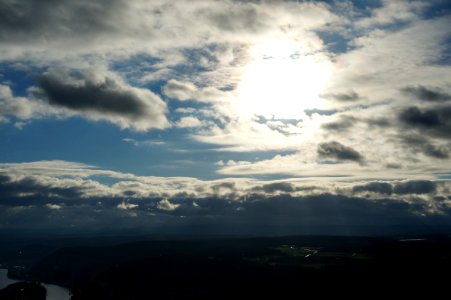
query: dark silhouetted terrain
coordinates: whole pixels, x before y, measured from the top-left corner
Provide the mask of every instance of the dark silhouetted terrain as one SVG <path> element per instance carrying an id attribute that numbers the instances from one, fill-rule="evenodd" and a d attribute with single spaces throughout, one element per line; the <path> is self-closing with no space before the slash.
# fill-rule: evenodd
<path id="1" fill-rule="evenodd" d="M 420 239 L 351 237 L 303 236 L 291 237 L 191 239 L 183 240 L 151 240 L 113 245 L 108 240 L 108 245 L 82 246 L 78 240 L 77 246 L 59 248 L 29 265 L 21 276 L 67 287 L 73 292 L 73 300 L 90 299 L 222 299 L 269 297 L 280 299 L 287 297 L 298 299 L 308 296 L 344 296 L 354 298 L 365 298 L 370 295 L 384 297 L 391 295 L 415 296 L 424 295 L 432 298 L 446 289 L 451 262 L 451 240 L 447 237 L 425 237 Z"/>
<path id="2" fill-rule="evenodd" d="M 46 300 L 46 289 L 41 285 L 28 282 L 19 282 L 10 285 L 0 291 L 0 299 L 9 300 Z"/>

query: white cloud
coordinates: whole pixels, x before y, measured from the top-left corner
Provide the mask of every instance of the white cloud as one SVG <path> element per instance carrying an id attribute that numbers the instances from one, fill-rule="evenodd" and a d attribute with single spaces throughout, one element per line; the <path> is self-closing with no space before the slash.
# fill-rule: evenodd
<path id="1" fill-rule="evenodd" d="M 59 210 L 63 207 L 61 205 L 48 203 L 48 204 L 45 205 L 45 207 L 51 210 Z"/>
<path id="2" fill-rule="evenodd" d="M 162 49 L 187 47 L 185 48 L 199 47 L 205 44 L 250 41 L 270 36 L 284 35 L 287 30 L 304 30 L 318 28 L 339 19 L 328 10 L 327 5 L 316 3 L 273 2 L 260 3 L 228 1 L 198 1 L 194 4 L 186 1 L 149 1 L 140 0 L 132 1 L 98 2 L 94 4 L 83 1 L 60 1 L 56 3 L 49 1 L 41 1 L 39 7 L 33 6 L 33 1 L 22 1 L 20 10 L 6 4 L 1 6 L 2 13 L 9 16 L 8 21 L 0 22 L 0 59 L 36 58 L 50 60 L 76 55 L 91 54 L 106 54 L 120 56 L 145 52 L 158 55 Z M 32 21 L 34 26 L 30 28 L 27 24 Z"/>
<path id="3" fill-rule="evenodd" d="M 203 125 L 203 124 L 198 118 L 190 116 L 185 116 L 187 117 L 183 117 L 175 123 L 175 126 L 181 128 L 190 128 L 199 127 Z"/>
<path id="4" fill-rule="evenodd" d="M 180 207 L 180 204 L 176 204 L 172 203 L 167 199 L 166 198 L 157 203 L 157 207 L 158 209 L 166 211 L 172 211 Z"/>
<path id="5" fill-rule="evenodd" d="M 180 82 L 174 79 L 170 79 L 163 89 L 163 93 L 167 96 L 181 101 L 192 100 L 196 100 L 198 101 L 196 94 L 197 90 L 197 88 L 194 84 L 187 82 Z"/>
<path id="6" fill-rule="evenodd" d="M 330 93 L 334 94 L 350 87 L 358 94 L 364 96 L 366 105 L 379 101 L 394 100 L 399 99 L 399 90 L 405 86 L 416 85 L 431 85 L 446 88 L 451 84 L 450 78 L 451 70 L 448 66 L 435 63 L 446 57 L 446 39 L 449 35 L 449 17 L 442 17 L 434 19 L 417 21 L 399 30 L 393 31 L 376 29 L 363 36 L 355 38 L 353 42 L 358 48 L 337 56 L 337 67 L 328 87 Z M 334 103 L 336 107 L 343 106 L 343 103 Z M 344 104 L 349 107 L 349 102 Z"/>
<path id="7" fill-rule="evenodd" d="M 165 145 L 166 143 L 165 141 L 159 140 L 146 140 L 140 141 L 130 138 L 123 138 L 122 141 L 132 144 L 137 147 L 148 146 L 148 147 Z"/>
<path id="8" fill-rule="evenodd" d="M 382 0 L 382 6 L 378 8 L 372 10 L 370 17 L 365 18 L 358 20 L 355 24 L 360 27 L 368 27 L 378 25 L 385 25 L 393 23 L 397 21 L 406 22 L 413 21 L 419 19 L 419 14 L 423 8 L 427 7 L 427 3 L 420 1 L 396 0 Z"/>
<path id="9" fill-rule="evenodd" d="M 26 120 L 34 118 L 40 118 L 52 112 L 48 112 L 44 103 L 35 101 L 32 101 L 25 97 L 15 97 L 9 85 L 0 84 L 0 116 L 3 120 L 7 121 L 9 117 L 13 116 L 17 118 L 22 120 Z"/>
<path id="10" fill-rule="evenodd" d="M 133 209 L 139 207 L 139 205 L 130 203 L 125 203 L 127 202 L 123 201 L 121 203 L 117 205 L 117 208 L 122 210 L 126 210 Z"/>

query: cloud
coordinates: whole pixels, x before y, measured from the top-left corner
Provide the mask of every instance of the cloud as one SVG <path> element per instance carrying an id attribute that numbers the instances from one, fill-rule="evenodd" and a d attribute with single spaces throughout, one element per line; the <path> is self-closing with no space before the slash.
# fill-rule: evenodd
<path id="1" fill-rule="evenodd" d="M 9 117 L 14 117 L 22 120 L 26 120 L 34 118 L 39 118 L 43 117 L 48 114 L 47 110 L 44 104 L 39 102 L 31 101 L 25 97 L 18 97 L 14 96 L 10 86 L 4 84 L 0 84 L 0 118 L 4 118 L 5 121 L 7 121 Z"/>
<path id="2" fill-rule="evenodd" d="M 433 181 L 421 180 L 417 180 L 415 181 L 408 181 L 399 183 L 394 186 L 393 192 L 396 194 L 424 194 L 433 193 L 436 189 L 436 183 L 432 182 Z"/>
<path id="3" fill-rule="evenodd" d="M 61 181 L 54 178 L 27 176 L 21 176 L 13 177 L 5 175 L 0 175 L 0 185 L 1 189 L 0 198 L 8 200 L 9 198 L 26 197 L 32 196 L 48 198 L 52 197 L 59 198 L 72 198 L 81 197 L 90 189 L 98 188 L 99 186 L 94 182 L 84 182 L 80 180 L 63 180 Z"/>
<path id="4" fill-rule="evenodd" d="M 301 128 L 305 126 L 298 126 L 289 122 L 293 120 L 266 120 L 250 119 L 232 114 L 222 119 L 225 124 L 213 124 L 207 128 L 190 136 L 197 141 L 222 146 L 216 150 L 223 151 L 242 152 L 280 150 L 293 150 L 298 149 L 300 144 L 304 141 L 308 140 L 308 133 Z"/>
<path id="5" fill-rule="evenodd" d="M 126 210 L 133 209 L 139 207 L 139 205 L 137 204 L 127 203 L 124 201 L 123 201 L 117 205 L 117 208 L 122 210 Z"/>
<path id="6" fill-rule="evenodd" d="M 142 140 L 137 140 L 130 138 L 123 138 L 122 141 L 133 145 L 136 147 L 150 147 L 161 146 L 166 145 L 166 142 L 161 140 L 146 140 L 140 141 Z"/>
<path id="7" fill-rule="evenodd" d="M 118 76 L 111 72 L 98 69 L 92 70 L 51 70 L 38 77 L 38 87 L 33 90 L 35 96 L 46 100 L 52 106 L 60 107 L 94 120 L 105 120 L 114 123 L 122 128 L 129 128 L 142 131 L 154 128 L 162 129 L 169 127 L 169 123 L 165 116 L 167 109 L 165 102 L 157 95 L 146 89 L 142 89 L 129 86 Z"/>
<path id="8" fill-rule="evenodd" d="M 193 48 L 215 43 L 231 43 L 244 40 L 257 40 L 264 36 L 276 36 L 284 33 L 284 29 L 289 25 L 294 29 L 301 30 L 319 28 L 339 19 L 331 13 L 326 5 L 313 3 L 267 2 L 260 3 L 228 1 L 201 1 L 194 5 L 185 1 L 146 1 L 140 0 L 131 2 L 122 0 L 92 2 L 84 0 L 75 2 L 67 0 L 60 1 L 42 0 L 38 6 L 34 0 L 25 0 L 18 3 L 7 1 L 0 4 L 0 50 L 0 59 L 16 59 L 26 57 L 42 57 L 42 53 L 46 52 L 45 59 L 55 59 L 86 54 L 132 55 L 138 53 L 161 54 L 161 50 L 175 48 Z"/>
<path id="9" fill-rule="evenodd" d="M 182 101 L 191 100 L 195 100 L 195 95 L 198 89 L 197 88 L 194 84 L 187 82 L 180 82 L 174 79 L 170 79 L 167 83 L 163 88 L 163 93 L 168 97 Z"/>
<path id="10" fill-rule="evenodd" d="M 325 233 L 339 232 L 369 226 L 375 231 L 388 230 L 385 226 L 396 228 L 403 225 L 424 224 L 425 220 L 440 226 L 442 218 L 449 221 L 450 209 L 449 202 L 443 200 L 450 196 L 451 186 L 449 181 L 416 180 L 398 181 L 338 181 L 334 180 L 312 181 L 307 178 L 293 178 L 275 181 L 244 178 L 232 178 L 217 180 L 199 180 L 194 178 L 170 177 L 152 177 L 134 176 L 100 183 L 101 178 L 94 174 L 89 178 L 79 178 L 68 169 L 64 175 L 61 168 L 54 172 L 42 170 L 40 176 L 35 168 L 32 174 L 0 174 L 0 228 L 6 229 L 19 228 L 54 230 L 60 232 L 91 232 L 97 230 L 110 232 L 127 228 L 135 232 L 158 233 L 169 231 L 179 233 L 205 233 L 237 232 L 253 234 L 262 233 L 272 233 L 277 228 L 282 234 L 318 232 L 319 228 Z M 209 229 L 192 231 L 191 226 Z"/>
<path id="11" fill-rule="evenodd" d="M 320 95 L 320 97 L 328 100 L 332 100 L 340 102 L 354 102 L 360 100 L 361 100 L 361 96 L 354 91 L 351 91 L 347 93 L 329 93 Z"/>
<path id="12" fill-rule="evenodd" d="M 320 126 L 323 128 L 330 131 L 337 131 L 341 132 L 349 129 L 355 125 L 355 124 L 358 120 L 356 117 L 352 116 L 347 116 L 341 115 L 338 121 L 324 123 Z"/>
<path id="13" fill-rule="evenodd" d="M 444 138 L 451 138 L 451 106 L 438 106 L 431 108 L 420 108 L 416 106 L 412 106 L 402 109 L 399 114 L 399 120 L 410 129 L 416 129 L 424 134 Z"/>
<path id="14" fill-rule="evenodd" d="M 272 194 L 276 192 L 281 192 L 290 193 L 295 191 L 296 189 L 294 185 L 288 182 L 273 182 L 275 183 L 271 183 L 260 186 L 255 187 L 253 191 L 262 191 L 266 193 Z"/>
<path id="15" fill-rule="evenodd" d="M 190 128 L 199 127 L 203 125 L 202 120 L 201 122 L 198 118 L 190 116 L 185 116 L 187 117 L 183 117 L 175 123 L 175 126 L 181 128 Z"/>
<path id="16" fill-rule="evenodd" d="M 355 186 L 352 188 L 353 192 L 375 192 L 375 193 L 391 195 L 393 191 L 393 188 L 391 184 L 384 182 L 370 182 L 364 185 L 359 185 Z"/>
<path id="17" fill-rule="evenodd" d="M 419 135 L 411 135 L 401 134 L 400 137 L 403 143 L 407 148 L 415 153 L 420 152 L 427 156 L 440 159 L 445 159 L 449 158 L 450 145 L 436 145 L 432 143 L 429 139 L 423 136 Z"/>
<path id="18" fill-rule="evenodd" d="M 211 187 L 211 188 L 215 193 L 220 194 L 225 191 L 226 192 L 232 192 L 236 190 L 237 188 L 235 183 L 233 182 L 219 182 L 221 183 L 213 184 Z"/>
<path id="19" fill-rule="evenodd" d="M 146 233 L 161 234 L 171 233 L 182 234 L 279 234 L 393 234 L 418 232 L 421 227 L 424 232 L 429 232 L 426 224 L 431 225 L 433 229 L 446 231 L 449 226 L 449 208 L 440 201 L 430 200 L 400 201 L 389 198 L 382 198 L 376 201 L 364 198 L 327 194 L 294 197 L 287 194 L 267 197 L 251 195 L 244 201 L 231 201 L 225 198 L 216 197 L 199 199 L 190 199 L 186 204 L 172 210 L 157 209 L 149 212 L 150 206 L 135 208 L 132 214 L 125 210 L 99 205 L 72 205 L 58 211 L 58 213 L 43 206 L 36 205 L 0 206 L 0 225 L 2 229 L 19 229 L 30 228 L 34 231 L 44 230 L 48 232 L 69 233 L 112 233 L 127 230 L 136 234 Z M 431 205 L 438 210 L 430 210 Z"/>
<path id="20" fill-rule="evenodd" d="M 55 176 L 66 176 L 68 175 L 83 178 L 93 176 L 108 176 L 114 178 L 134 178 L 134 175 L 127 173 L 123 173 L 107 170 L 103 170 L 99 169 L 94 166 L 81 163 L 59 160 L 52 160 L 48 161 L 39 161 L 16 163 L 0 163 L 0 174 L 19 175 L 32 175 Z"/>
<path id="21" fill-rule="evenodd" d="M 358 152 L 352 148 L 343 145 L 335 141 L 330 141 L 332 142 L 327 142 L 319 144 L 317 150 L 318 155 L 323 158 L 332 158 L 340 160 L 347 160 L 359 162 L 363 162 L 363 156 Z"/>
<path id="22" fill-rule="evenodd" d="M 378 25 L 387 25 L 396 22 L 408 22 L 413 21 L 419 19 L 419 13 L 428 5 L 424 2 L 420 1 L 398 0 L 381 0 L 381 6 L 372 10 L 370 17 L 360 19 L 355 23 L 359 27 L 368 27 Z"/>
<path id="23" fill-rule="evenodd" d="M 165 198 L 158 202 L 156 207 L 160 210 L 167 211 L 171 211 L 175 210 L 180 207 L 180 204 L 176 204 L 172 203 L 167 199 Z"/>
<path id="24" fill-rule="evenodd" d="M 357 185 L 352 188 L 352 192 L 372 192 L 380 194 L 391 195 L 392 193 L 400 195 L 417 194 L 435 194 L 437 187 L 437 183 L 427 180 L 412 180 L 410 181 L 406 181 L 390 183 L 384 182 L 369 182 L 363 185 Z"/>
<path id="25" fill-rule="evenodd" d="M 48 209 L 53 210 L 59 210 L 63 207 L 61 205 L 49 203 L 45 205 Z"/>
<path id="26" fill-rule="evenodd" d="M 365 106 L 385 101 L 398 102 L 400 89 L 410 86 L 420 86 L 439 88 L 445 91 L 448 89 L 450 68 L 440 63 L 446 60 L 448 48 L 449 28 L 449 16 L 444 16 L 417 21 L 392 28 L 379 28 L 366 31 L 360 35 L 354 37 L 347 45 L 353 47 L 348 51 L 338 55 L 337 59 L 339 63 L 333 80 L 326 90 L 333 91 L 339 91 L 351 87 L 365 98 Z M 437 78 L 444 78 L 438 82 Z"/>
<path id="27" fill-rule="evenodd" d="M 402 89 L 400 90 L 407 95 L 413 96 L 414 97 L 419 100 L 429 102 L 442 102 L 446 101 L 451 100 L 451 94 L 442 91 L 441 89 L 437 88 L 428 88 L 421 85 L 417 85 L 419 86 L 409 86 Z"/>

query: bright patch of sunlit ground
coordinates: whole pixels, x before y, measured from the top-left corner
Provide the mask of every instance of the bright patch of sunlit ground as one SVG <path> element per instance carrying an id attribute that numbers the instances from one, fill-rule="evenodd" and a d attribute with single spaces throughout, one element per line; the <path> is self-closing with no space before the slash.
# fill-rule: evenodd
<path id="1" fill-rule="evenodd" d="M 239 107 L 240 113 L 244 115 L 259 115 L 267 118 L 284 119 L 300 119 L 306 109 L 319 108 L 324 105 L 324 100 L 319 97 L 329 81 L 332 73 L 332 63 L 324 55 L 303 53 L 294 41 L 284 40 L 272 40 L 255 45 L 250 51 L 252 59 L 244 69 L 242 74 L 241 81 L 238 87 Z"/>

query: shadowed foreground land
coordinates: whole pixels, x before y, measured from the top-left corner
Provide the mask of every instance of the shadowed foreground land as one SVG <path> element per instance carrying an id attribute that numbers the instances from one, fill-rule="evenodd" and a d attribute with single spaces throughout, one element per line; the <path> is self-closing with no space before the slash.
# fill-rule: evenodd
<path id="1" fill-rule="evenodd" d="M 46 300 L 46 289 L 42 286 L 38 284 L 27 282 L 19 282 L 10 285 L 0 291 L 0 299 L 9 300 Z"/>
<path id="2" fill-rule="evenodd" d="M 305 296 L 334 296 L 343 295 L 351 297 L 386 296 L 395 293 L 401 295 L 423 295 L 431 297 L 446 289 L 451 265 L 451 240 L 447 237 L 427 237 L 420 239 L 346 237 L 325 237 L 302 236 L 298 237 L 206 239 L 176 240 L 156 240 L 133 242 L 114 245 L 110 242 L 93 246 L 89 240 L 73 241 L 74 246 L 58 248 L 58 241 L 54 241 L 55 249 L 51 249 L 52 243 L 45 242 L 46 251 L 39 251 L 40 243 L 22 249 L 33 249 L 35 257 L 26 259 L 28 253 L 21 253 L 26 271 L 16 272 L 15 276 L 66 286 L 73 292 L 73 300 L 88 299 L 171 299 L 219 299 L 269 297 L 280 299 L 284 297 L 299 299 Z M 64 245 L 71 244 L 65 240 Z"/>

